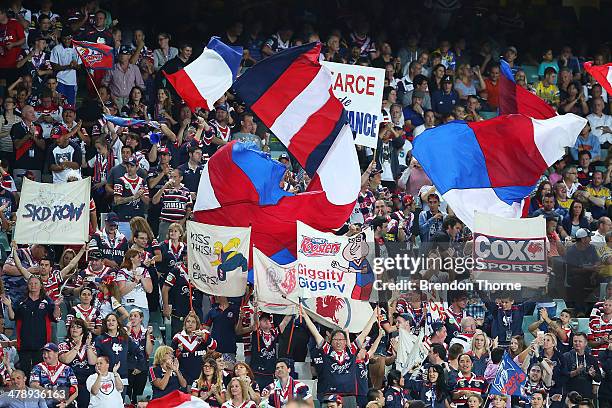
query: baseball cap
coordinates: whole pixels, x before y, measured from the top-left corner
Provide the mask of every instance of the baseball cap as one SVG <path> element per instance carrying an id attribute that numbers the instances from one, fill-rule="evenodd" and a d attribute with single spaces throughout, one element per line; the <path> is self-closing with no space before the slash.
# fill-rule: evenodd
<path id="1" fill-rule="evenodd" d="M 126 46 L 121 46 L 120 49 L 119 54 L 122 55 L 131 55 L 132 53 L 130 48 Z"/>
<path id="2" fill-rule="evenodd" d="M 446 75 L 442 78 L 441 83 L 452 83 L 453 81 L 452 82 L 452 77 L 450 75 Z"/>
<path id="3" fill-rule="evenodd" d="M 290 160 L 289 156 L 287 155 L 289 154 L 283 153 L 281 154 L 280 155 L 278 159 L 280 161 L 282 159 Z"/>
<path id="4" fill-rule="evenodd" d="M 61 37 L 72 37 L 73 35 L 73 33 L 71 29 L 67 27 L 64 27 L 61 32 Z"/>
<path id="5" fill-rule="evenodd" d="M 109 212 L 106 217 L 105 222 L 109 224 L 114 224 L 118 223 L 119 219 L 118 215 L 114 212 Z"/>
<path id="6" fill-rule="evenodd" d="M 222 104 L 220 105 L 214 108 L 217 110 L 228 111 L 227 107 L 224 105 Z"/>
<path id="7" fill-rule="evenodd" d="M 333 403 L 342 404 L 342 398 L 340 395 L 336 394 L 332 394 L 324 397 L 323 402 L 326 403 Z"/>
<path id="8" fill-rule="evenodd" d="M 98 249 L 92 249 L 94 250 L 90 250 L 88 254 L 88 258 L 93 259 L 103 259 L 103 255 L 101 251 Z M 107 221 L 108 223 L 108 218 Z"/>
<path id="9" fill-rule="evenodd" d="M 168 148 L 164 146 L 159 148 L 158 149 L 158 154 L 161 154 L 170 155 L 170 152 Z"/>
<path id="10" fill-rule="evenodd" d="M 371 172 L 369 177 L 371 178 L 378 174 L 384 173 L 382 169 L 373 169 Z"/>
<path id="11" fill-rule="evenodd" d="M 47 343 L 43 346 L 42 350 L 50 351 L 59 352 L 59 350 L 58 346 L 54 343 Z"/>
<path id="12" fill-rule="evenodd" d="M 410 204 L 414 202 L 414 197 L 412 195 L 408 194 L 403 197 L 402 201 L 404 205 Z"/>
<path id="13" fill-rule="evenodd" d="M 135 156 L 132 156 L 127 160 L 126 164 L 132 165 L 136 166 L 138 164 L 137 160 Z"/>
<path id="14" fill-rule="evenodd" d="M 576 232 L 575 237 L 578 239 L 589 237 L 594 235 L 591 231 L 585 228 L 581 228 Z"/>
<path id="15" fill-rule="evenodd" d="M 414 92 L 413 90 L 412 98 L 421 98 L 421 99 L 425 97 L 425 93 L 424 92 L 419 90 L 415 90 Z"/>
<path id="16" fill-rule="evenodd" d="M 57 139 L 69 133 L 68 129 L 65 126 L 61 125 L 57 125 L 52 128 L 51 134 L 51 138 L 56 139 Z"/>
<path id="17" fill-rule="evenodd" d="M 76 112 L 76 108 L 75 105 L 69 104 L 64 104 L 62 108 L 63 108 L 64 111 L 69 110 Z"/>

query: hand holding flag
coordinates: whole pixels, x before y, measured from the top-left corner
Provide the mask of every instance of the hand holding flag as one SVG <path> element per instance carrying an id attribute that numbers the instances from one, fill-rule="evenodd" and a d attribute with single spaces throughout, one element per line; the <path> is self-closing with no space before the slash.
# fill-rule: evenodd
<path id="1" fill-rule="evenodd" d="M 96 70 L 101 69 L 112 69 L 114 62 L 113 48 L 107 45 L 89 42 L 72 40 L 72 42 L 85 67 L 87 68 Z"/>

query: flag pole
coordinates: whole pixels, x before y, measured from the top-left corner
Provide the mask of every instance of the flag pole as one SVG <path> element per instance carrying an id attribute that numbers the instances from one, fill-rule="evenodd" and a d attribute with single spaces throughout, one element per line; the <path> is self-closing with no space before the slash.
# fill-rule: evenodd
<path id="1" fill-rule="evenodd" d="M 103 102 L 96 85 L 93 77 L 85 63 L 80 53 L 78 51 L 76 52 L 84 67 L 92 84 L 101 103 L 104 105 L 104 102 Z M 73 47 L 74 45 L 74 39 L 73 41 Z"/>

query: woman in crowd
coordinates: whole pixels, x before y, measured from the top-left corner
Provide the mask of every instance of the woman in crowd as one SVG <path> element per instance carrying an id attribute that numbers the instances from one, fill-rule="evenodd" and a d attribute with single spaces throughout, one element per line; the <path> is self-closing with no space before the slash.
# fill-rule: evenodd
<path id="1" fill-rule="evenodd" d="M 101 356 L 97 358 L 95 369 L 96 373 L 89 376 L 85 385 L 90 394 L 90 408 L 114 408 L 123 406 L 122 392 L 124 387 L 118 372 L 120 365 L 119 363 L 115 365 L 112 372 L 109 372 L 109 359 L 105 356 Z"/>
<path id="2" fill-rule="evenodd" d="M 510 355 L 513 359 L 522 353 L 526 348 L 526 347 L 523 336 L 521 335 L 514 335 L 516 336 L 512 336 L 508 350 L 508 351 Z"/>
<path id="3" fill-rule="evenodd" d="M 128 359 L 141 360 L 145 357 L 141 353 L 139 346 L 131 340 L 124 327 L 119 324 L 118 318 L 114 313 L 110 313 L 103 319 L 102 326 L 102 334 L 96 338 L 95 345 L 98 356 L 108 356 L 110 366 L 114 368 L 115 364 L 120 363 L 120 367 L 118 371 L 124 385 L 128 384 Z"/>
<path id="4" fill-rule="evenodd" d="M 226 392 L 223 386 L 222 378 L 222 374 L 219 369 L 216 360 L 212 358 L 206 358 L 203 363 L 200 376 L 193 384 L 191 390 L 192 395 L 196 396 L 202 399 L 213 408 L 220 408 L 225 401 L 225 396 Z"/>
<path id="5" fill-rule="evenodd" d="M 121 109 L 121 113 L 132 118 L 145 120 L 149 119 L 147 111 L 147 107 L 144 102 L 143 91 L 140 87 L 134 86 L 130 91 L 128 103 Z"/>
<path id="6" fill-rule="evenodd" d="M 144 312 L 144 319 L 143 324 L 148 326 L 149 316 L 148 303 L 146 294 L 152 292 L 153 288 L 151 278 L 149 277 L 147 269 L 143 267 L 140 253 L 135 249 L 129 249 L 125 253 L 121 268 L 116 274 L 118 286 L 122 297 L 122 304 L 129 312 L 134 308 L 138 308 Z"/>
<path id="7" fill-rule="evenodd" d="M 128 378 L 129 384 L 128 395 L 132 404 L 136 405 L 138 396 L 143 394 L 147 381 L 148 366 L 149 356 L 153 353 L 154 341 L 152 330 L 154 329 L 150 326 L 146 328 L 142 325 L 144 314 L 140 309 L 135 308 L 131 310 L 129 317 L 127 331 L 130 339 L 137 344 L 144 358 L 138 361 L 132 358 L 128 358 L 128 368 L 129 374 Z"/>
<path id="8" fill-rule="evenodd" d="M 85 163 L 87 167 L 93 169 L 91 194 L 94 201 L 99 212 L 109 212 L 112 197 L 106 190 L 105 186 L 111 170 L 116 165 L 114 156 L 109 144 L 105 138 L 97 138 L 94 143 L 96 154 Z"/>
<path id="9" fill-rule="evenodd" d="M 404 378 L 399 370 L 391 369 L 387 375 L 387 385 L 384 391 L 384 395 L 386 403 L 386 406 L 395 407 L 405 407 L 407 404 L 406 396 L 403 391 L 404 387 Z"/>
<path id="10" fill-rule="evenodd" d="M 508 397 L 505 395 L 493 395 L 491 399 L 491 401 L 489 405 L 490 408 L 506 408 L 507 404 Z"/>
<path id="11" fill-rule="evenodd" d="M 13 142 L 11 138 L 11 128 L 17 123 L 21 122 L 21 117 L 16 111 L 16 101 L 14 97 L 10 96 L 6 96 L 2 106 L 2 113 L 0 117 L 0 159 L 10 164 L 14 162 L 15 158 L 13 151 Z"/>
<path id="12" fill-rule="evenodd" d="M 152 388 L 153 392 L 152 399 L 160 398 L 176 390 L 183 390 L 187 387 L 187 383 L 181 371 L 178 359 L 174 356 L 174 352 L 172 348 L 168 346 L 160 346 L 156 351 L 154 357 L 153 366 L 149 371 Z"/>
<path id="13" fill-rule="evenodd" d="M 467 100 L 467 97 L 471 95 L 477 95 L 477 90 L 486 88 L 485 84 L 479 69 L 472 69 L 469 64 L 460 64 L 457 70 L 457 77 L 455 81 L 454 88 L 458 93 L 462 100 Z M 474 77 L 475 74 L 476 80 Z"/>
<path id="14" fill-rule="evenodd" d="M 119 320 L 123 322 L 129 317 L 129 314 L 125 307 L 121 304 L 121 293 L 118 285 L 113 275 L 108 275 L 103 278 L 99 285 L 99 292 L 98 292 L 95 304 L 99 311 L 100 319 L 103 319 L 111 313 L 115 313 Z"/>
<path id="15" fill-rule="evenodd" d="M 428 368 L 426 381 L 419 381 L 411 380 L 406 384 L 406 388 L 419 395 L 418 399 L 426 403 L 428 407 L 435 408 L 447 408 L 449 404 L 448 403 L 449 395 L 445 378 L 444 369 L 439 365 L 432 365 Z"/>
<path id="16" fill-rule="evenodd" d="M 79 318 L 75 318 L 71 322 L 69 326 L 68 336 L 65 342 L 59 344 L 59 361 L 71 367 L 76 375 L 79 385 L 77 400 L 77 404 L 84 407 L 88 406 L 90 397 L 85 385 L 89 376 L 94 373 L 94 367 L 97 358 L 95 346 L 92 343 L 92 336 L 85 321 Z"/>
<path id="17" fill-rule="evenodd" d="M 226 402 L 221 406 L 224 408 L 256 408 L 256 403 L 250 398 L 249 393 L 249 387 L 245 382 L 238 378 L 235 377 L 230 380 L 228 387 L 228 398 Z"/>
<path id="18" fill-rule="evenodd" d="M 543 199 L 545 195 L 552 192 L 552 184 L 548 181 L 544 180 L 539 184 L 535 194 L 531 199 L 529 210 L 529 214 L 530 214 L 543 207 Z"/>
<path id="19" fill-rule="evenodd" d="M 158 41 L 159 47 L 153 51 L 154 64 L 154 68 L 156 72 L 166 63 L 171 59 L 178 55 L 178 49 L 169 45 L 169 42 L 171 38 L 169 33 L 158 33 Z"/>
<path id="20" fill-rule="evenodd" d="M 261 390 L 255 380 L 252 370 L 248 364 L 244 362 L 237 362 L 234 366 L 234 378 L 238 378 L 246 384 L 248 389 L 249 399 L 255 401 L 258 405 L 261 399 L 260 394 Z"/>
<path id="21" fill-rule="evenodd" d="M 178 357 L 183 372 L 188 383 L 191 384 L 200 376 L 203 358 L 206 354 L 207 350 L 214 350 L 216 347 L 216 342 L 211 336 L 209 331 L 198 329 L 201 325 L 200 320 L 194 311 L 190 311 L 183 321 L 183 330 L 175 335 L 172 340 L 172 347 Z"/>
<path id="22" fill-rule="evenodd" d="M 559 113 L 573 113 L 581 116 L 585 116 L 589 114 L 589 108 L 584 95 L 581 91 L 581 87 L 579 83 L 575 82 L 571 82 L 567 88 L 567 98 L 561 100 L 559 108 Z"/>
<path id="23" fill-rule="evenodd" d="M 185 242 L 184 229 L 179 223 L 172 223 L 168 228 L 168 239 L 162 242 L 159 247 L 162 256 L 161 260 L 157 265 L 158 272 L 160 276 L 160 281 L 164 282 L 167 273 L 175 267 L 177 263 L 179 263 L 187 251 L 187 247 Z"/>
<path id="24" fill-rule="evenodd" d="M 434 65 L 428 87 L 430 93 L 433 93 L 434 90 L 442 90 L 441 81 L 444 76 L 446 71 L 444 65 L 440 64 L 436 64 L 438 65 Z"/>
<path id="25" fill-rule="evenodd" d="M 562 220 L 562 226 L 567 233 L 573 237 L 575 237 L 576 232 L 581 228 L 589 228 L 589 224 L 588 220 L 585 215 L 585 210 L 584 206 L 580 201 L 574 200 L 571 204 L 567 216 Z"/>
<path id="26" fill-rule="evenodd" d="M 477 331 L 477 333 L 473 336 L 471 344 L 471 349 L 468 353 L 472 359 L 473 363 L 473 367 L 472 369 L 473 373 L 479 376 L 483 376 L 488 362 L 490 357 L 489 352 L 491 346 L 490 341 L 488 337 L 485 333 L 481 331 Z M 496 347 L 495 343 L 492 348 Z"/>
<path id="27" fill-rule="evenodd" d="M 529 325 L 528 329 L 531 334 L 535 337 L 541 325 L 545 323 L 548 327 L 549 332 L 555 339 L 555 348 L 562 352 L 570 351 L 570 337 L 572 333 L 572 329 L 570 324 L 571 318 L 571 312 L 565 308 L 560 314 L 559 319 L 551 319 L 546 308 L 543 308 L 539 310 L 540 319 Z"/>
<path id="28" fill-rule="evenodd" d="M 178 122 L 173 118 L 174 108 L 171 96 L 169 91 L 165 88 L 160 88 L 157 92 L 157 101 L 153 114 L 153 119 L 161 123 L 165 123 L 169 126 L 175 126 Z"/>

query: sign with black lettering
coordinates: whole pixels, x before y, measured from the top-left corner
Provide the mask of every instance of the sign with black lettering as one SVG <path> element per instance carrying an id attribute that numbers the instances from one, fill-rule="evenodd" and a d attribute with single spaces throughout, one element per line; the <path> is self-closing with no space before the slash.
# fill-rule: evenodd
<path id="1" fill-rule="evenodd" d="M 188 271 L 190 279 L 197 288 L 206 294 L 231 297 L 236 297 L 244 295 L 246 287 L 247 278 L 251 228 L 217 226 L 187 221 Z"/>
<path id="2" fill-rule="evenodd" d="M 347 111 L 350 125 L 355 137 L 355 144 L 376 148 L 378 139 L 378 131 L 382 116 L 381 111 L 384 83 L 384 69 L 336 63 L 323 61 L 321 64 L 329 69 L 332 73 L 332 90 L 334 94 L 342 103 Z"/>

